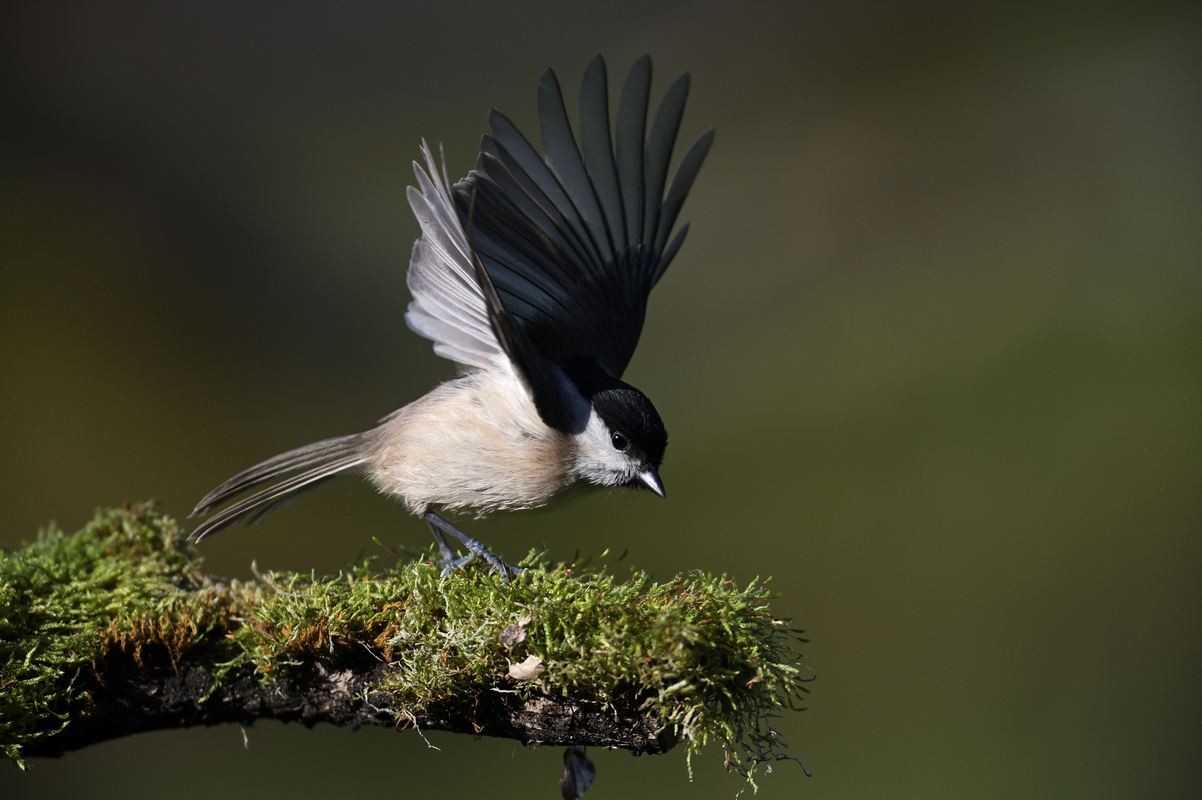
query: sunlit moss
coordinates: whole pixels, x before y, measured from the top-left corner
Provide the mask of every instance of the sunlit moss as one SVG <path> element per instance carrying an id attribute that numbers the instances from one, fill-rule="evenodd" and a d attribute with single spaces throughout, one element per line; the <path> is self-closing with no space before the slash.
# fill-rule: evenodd
<path id="1" fill-rule="evenodd" d="M 265 676 L 301 663 L 333 659 L 348 647 L 368 649 L 391 666 L 384 684 L 399 720 L 418 715 L 431 704 L 472 696 L 495 687 L 601 702 L 632 702 L 685 743 L 689 756 L 708 744 L 721 745 L 731 766 L 745 773 L 762 760 L 779 758 L 769 718 L 800 700 L 806 679 L 793 645 L 798 633 L 769 612 L 770 594 L 760 580 L 740 587 L 726 577 L 694 572 L 659 583 L 637 570 L 620 579 L 600 567 L 551 563 L 532 553 L 521 576 L 506 583 L 484 568 L 467 568 L 444 577 L 431 561 L 402 559 L 389 554 L 363 562 L 333 577 L 267 572 L 251 582 L 219 583 L 200 572 L 200 559 L 175 521 L 147 506 L 102 511 L 78 534 L 44 531 L 34 543 L 0 556 L 0 744 L 6 757 L 21 765 L 22 746 L 53 735 L 89 710 L 86 675 L 116 648 L 137 659 L 151 645 L 172 659 L 203 658 L 219 677 L 233 667 L 253 665 Z M 507 667 L 534 654 L 545 668 L 536 678 L 516 684 L 507 677 Z"/>

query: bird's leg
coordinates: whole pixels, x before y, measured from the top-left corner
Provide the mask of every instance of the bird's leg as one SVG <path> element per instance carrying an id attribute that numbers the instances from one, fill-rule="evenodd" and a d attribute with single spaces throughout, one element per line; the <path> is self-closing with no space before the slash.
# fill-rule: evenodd
<path id="1" fill-rule="evenodd" d="M 427 520 L 428 527 L 440 553 L 438 561 L 443 568 L 444 574 L 465 565 L 476 558 L 476 554 L 470 551 L 462 557 L 457 557 L 454 551 L 447 542 L 444 533 L 431 522 Z"/>
<path id="2" fill-rule="evenodd" d="M 440 563 L 446 564 L 455 559 L 455 555 L 453 549 L 449 546 L 443 533 L 427 519 L 428 528 L 440 552 Z"/>
<path id="3" fill-rule="evenodd" d="M 521 570 L 505 562 L 489 550 L 479 541 L 469 536 L 441 517 L 433 512 L 426 512 L 424 517 L 440 550 L 445 574 L 470 562 L 478 556 L 482 558 L 505 579 L 512 575 L 517 575 Z M 466 555 L 456 558 L 446 541 L 445 535 L 451 536 L 462 544 L 469 551 Z"/>

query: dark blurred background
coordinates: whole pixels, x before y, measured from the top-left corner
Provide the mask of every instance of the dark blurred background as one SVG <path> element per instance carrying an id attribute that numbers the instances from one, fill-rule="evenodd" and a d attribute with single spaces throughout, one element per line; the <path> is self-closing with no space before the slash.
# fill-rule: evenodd
<path id="1" fill-rule="evenodd" d="M 684 211 L 693 233 L 653 298 L 643 342 L 628 376 L 653 397 L 671 429 L 666 503 L 646 494 L 595 495 L 552 513 L 493 519 L 470 529 L 512 558 L 541 543 L 560 558 L 610 547 L 661 577 L 692 567 L 774 579 L 780 610 L 808 629 L 815 682 L 809 711 L 783 719 L 785 735 L 816 777 L 783 763 L 764 783 L 764 797 L 1197 797 L 1202 536 L 1202 8 L 1195 3 L 1065 7 L 930 3 L 439 4 L 36 4 L 4 11 L 0 169 L 2 544 L 14 546 L 51 520 L 74 530 L 99 506 L 153 497 L 181 517 L 214 484 L 259 459 L 313 439 L 361 429 L 452 373 L 403 323 L 405 265 L 417 228 L 403 196 L 421 137 L 445 143 L 453 175 L 467 170 L 491 105 L 532 128 L 537 77 L 552 64 L 573 95 L 588 58 L 603 51 L 615 84 L 639 53 L 654 54 L 658 91 L 684 69 L 695 79 L 683 136 L 716 126 L 717 143 Z M 2 797 L 433 796 L 556 797 L 560 750 L 435 734 L 431 751 L 416 734 L 259 725 L 249 730 L 249 750 L 236 727 L 139 735 L 17 771 L 0 764 Z M 382 540 L 424 547 L 425 527 L 360 482 L 344 481 L 204 547 L 212 572 L 241 576 L 259 568 L 335 570 Z M 680 753 L 652 759 L 598 751 L 594 797 L 731 797 L 740 786 L 711 751 L 689 785 Z"/>

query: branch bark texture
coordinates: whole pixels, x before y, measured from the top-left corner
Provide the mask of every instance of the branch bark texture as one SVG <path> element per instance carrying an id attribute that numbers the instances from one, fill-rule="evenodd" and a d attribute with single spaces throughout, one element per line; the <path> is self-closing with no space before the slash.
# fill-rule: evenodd
<path id="1" fill-rule="evenodd" d="M 286 677 L 265 679 L 250 666 L 241 667 L 216 679 L 213 666 L 188 660 L 173 667 L 157 657 L 138 664 L 124 654 L 115 655 L 90 679 L 89 704 L 60 733 L 35 741 L 25 748 L 25 756 L 54 757 L 93 744 L 141 732 L 233 723 L 248 725 L 261 718 L 312 725 L 328 723 L 354 730 L 365 725 L 436 730 L 510 738 L 528 744 L 597 746 L 653 754 L 664 753 L 676 744 L 673 736 L 645 714 L 602 707 L 598 704 L 537 694 L 524 696 L 514 691 L 483 691 L 475 695 L 437 703 L 412 717 L 398 716 L 389 690 L 377 688 L 389 677 L 390 667 L 373 659 L 351 658 L 334 668 L 315 662 L 290 670 Z"/>

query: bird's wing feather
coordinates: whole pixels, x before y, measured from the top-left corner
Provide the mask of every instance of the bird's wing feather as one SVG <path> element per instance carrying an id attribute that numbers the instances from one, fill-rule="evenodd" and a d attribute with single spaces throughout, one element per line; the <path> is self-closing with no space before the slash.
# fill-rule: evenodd
<path id="1" fill-rule="evenodd" d="M 525 384 L 543 421 L 552 428 L 566 432 L 580 432 L 587 421 L 588 408 L 579 392 L 571 389 L 562 370 L 543 357 L 535 348 L 513 316 L 503 306 L 496 288 L 481 260 L 475 256 L 474 269 L 486 303 L 490 321 L 497 339 L 509 357 L 516 373 Z"/>
<path id="2" fill-rule="evenodd" d="M 495 332 L 499 313 L 527 348 L 579 384 L 582 371 L 620 379 L 635 350 L 644 319 L 648 294 L 680 247 L 688 226 L 671 235 L 685 198 L 713 140 L 709 130 L 687 152 L 665 194 L 666 178 L 688 91 L 687 75 L 672 84 L 655 116 L 649 137 L 646 128 L 651 65 L 645 56 L 635 64 L 625 82 L 612 136 L 604 61 L 598 56 L 585 71 L 580 98 L 580 141 L 573 134 L 556 76 L 549 70 L 540 83 L 538 97 L 539 122 L 545 154 L 541 156 L 510 120 L 495 110 L 490 116 L 491 133 L 484 139 L 476 168 L 453 188 L 460 218 L 500 305 L 489 309 Z M 541 410 L 555 403 L 537 398 L 538 387 L 530 385 Z"/>
<path id="3" fill-rule="evenodd" d="M 429 147 L 423 142 L 422 149 L 424 164 L 413 162 L 417 186 L 408 189 L 407 198 L 423 232 L 412 248 L 407 284 L 413 298 L 405 315 L 407 326 L 416 333 L 433 341 L 436 353 L 469 368 L 489 368 L 505 362 L 505 355 L 493 332 L 483 294 L 477 281 L 471 255 L 471 249 L 452 199 L 444 169 L 440 169 Z"/>

